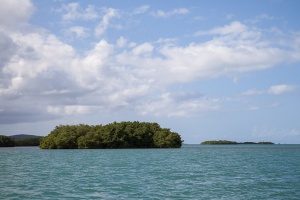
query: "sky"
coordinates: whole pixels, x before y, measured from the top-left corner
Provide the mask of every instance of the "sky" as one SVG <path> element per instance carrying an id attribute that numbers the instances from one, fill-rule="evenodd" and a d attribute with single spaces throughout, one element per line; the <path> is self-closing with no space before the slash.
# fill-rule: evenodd
<path id="1" fill-rule="evenodd" d="M 291 144 L 300 143 L 300 28 L 299 15 L 300 0 L 253 0 L 249 1 L 231 0 L 148 1 L 142 0 L 121 1 L 113 0 L 79 0 L 75 1 L 63 0 L 1 0 L 0 15 L 0 135 L 31 134 L 45 136 L 59 124 L 88 124 L 93 125 L 124 121 L 155 122 L 180 134 L 185 143 L 198 144 L 206 140 L 231 140 L 240 142 L 251 141 L 255 142 L 268 141 Z"/>

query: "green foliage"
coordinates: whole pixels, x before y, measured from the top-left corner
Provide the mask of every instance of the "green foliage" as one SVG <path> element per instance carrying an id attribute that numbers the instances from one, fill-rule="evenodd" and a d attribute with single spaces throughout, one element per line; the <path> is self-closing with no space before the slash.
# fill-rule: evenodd
<path id="1" fill-rule="evenodd" d="M 222 140 L 213 140 L 209 141 L 205 141 L 200 144 L 211 144 L 209 145 L 216 144 L 238 144 L 238 143 L 234 141 Z"/>
<path id="2" fill-rule="evenodd" d="M 0 136 L 0 147 L 13 147 L 15 146 L 15 142 L 14 139 L 10 138 L 12 137 L 4 136 Z"/>
<path id="3" fill-rule="evenodd" d="M 176 133 L 172 132 L 171 133 L 169 129 L 161 129 L 163 130 L 156 131 L 153 137 L 155 147 L 162 148 L 167 148 L 170 146 L 178 148 L 181 147 L 182 143 L 180 136 Z"/>
<path id="4" fill-rule="evenodd" d="M 91 129 L 88 125 L 80 124 L 78 125 L 72 125 L 74 126 L 68 125 L 64 125 L 56 126 L 54 130 L 47 136 L 41 139 L 40 142 L 40 148 L 45 149 L 76 149 L 78 146 L 78 138 L 85 135 Z"/>
<path id="5" fill-rule="evenodd" d="M 23 139 L 14 139 L 15 141 L 15 146 L 39 146 L 40 142 L 40 138 L 25 138 Z"/>
<path id="6" fill-rule="evenodd" d="M 168 129 L 162 128 L 156 123 L 142 122 L 135 121 L 133 122 L 114 122 L 103 126 L 101 125 L 92 126 L 80 124 L 81 125 L 62 125 L 58 126 L 47 136 L 40 140 L 40 148 L 45 149 L 91 149 L 132 148 L 180 148 L 183 141 L 178 133 L 172 132 Z"/>
<path id="7" fill-rule="evenodd" d="M 218 145 L 229 144 L 273 144 L 275 143 L 269 142 L 257 142 L 259 143 L 253 142 L 243 142 L 239 143 L 234 141 L 222 140 L 213 140 L 209 141 L 205 141 L 200 144 L 211 145 L 216 145 L 220 144 Z"/>
<path id="8" fill-rule="evenodd" d="M 258 142 L 258 144 L 275 144 L 272 142 L 268 142 L 262 141 L 264 142 Z"/>

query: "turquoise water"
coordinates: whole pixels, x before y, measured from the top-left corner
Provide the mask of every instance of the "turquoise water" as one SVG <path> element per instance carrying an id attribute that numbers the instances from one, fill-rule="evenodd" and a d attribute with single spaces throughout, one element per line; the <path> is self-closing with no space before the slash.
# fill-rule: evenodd
<path id="1" fill-rule="evenodd" d="M 110 150 L 41 150 L 35 147 L 0 148 L 0 199 L 300 199 L 300 145 L 230 145 L 220 146 L 186 145 L 179 149 L 132 149 Z"/>

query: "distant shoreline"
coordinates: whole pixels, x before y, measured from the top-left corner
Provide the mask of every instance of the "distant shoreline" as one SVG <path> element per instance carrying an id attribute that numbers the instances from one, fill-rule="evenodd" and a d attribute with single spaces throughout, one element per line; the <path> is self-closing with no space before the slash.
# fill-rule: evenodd
<path id="1" fill-rule="evenodd" d="M 205 141 L 200 144 L 205 145 L 232 145 L 245 144 L 249 145 L 250 144 L 275 144 L 272 142 L 267 141 L 257 142 L 240 142 L 225 140 L 208 140 L 210 141 Z"/>

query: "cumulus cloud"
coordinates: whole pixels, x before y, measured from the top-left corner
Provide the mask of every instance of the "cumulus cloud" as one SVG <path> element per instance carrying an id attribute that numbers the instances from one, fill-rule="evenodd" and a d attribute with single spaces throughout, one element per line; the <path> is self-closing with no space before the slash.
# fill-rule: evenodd
<path id="1" fill-rule="evenodd" d="M 117 41 L 117 47 L 121 48 L 126 46 L 127 42 L 127 41 L 124 37 L 120 37 Z"/>
<path id="2" fill-rule="evenodd" d="M 71 27 L 66 30 L 66 34 L 68 35 L 75 36 L 77 38 L 83 38 L 88 36 L 88 30 L 90 30 L 86 28 L 81 26 L 73 26 Z"/>
<path id="3" fill-rule="evenodd" d="M 3 29 L 7 29 L 16 28 L 23 23 L 27 23 L 27 21 L 34 11 L 34 7 L 31 2 L 30 0 L 3 0 L 1 1 L 0 12 L 0 30 Z"/>
<path id="4" fill-rule="evenodd" d="M 17 45 L 10 36 L 2 32 L 0 32 L 0 70 L 5 64 L 5 63 L 9 61 L 15 52 L 18 48 Z M 2 78 L 4 78 L 3 76 Z"/>
<path id="5" fill-rule="evenodd" d="M 117 9 L 109 8 L 104 10 L 105 13 L 103 17 L 102 18 L 101 22 L 99 23 L 95 29 L 95 35 L 97 36 L 101 36 L 106 30 L 109 26 L 111 19 L 115 18 L 119 16 L 119 11 Z"/>
<path id="6" fill-rule="evenodd" d="M 275 19 L 273 18 L 275 17 L 270 16 L 267 14 L 263 14 L 265 13 L 261 14 L 250 20 L 247 20 L 251 23 L 258 23 L 262 21 L 271 20 Z"/>
<path id="7" fill-rule="evenodd" d="M 147 12 L 150 7 L 149 5 L 144 5 L 142 6 L 141 6 L 135 9 L 133 13 L 136 14 L 141 14 Z"/>
<path id="8" fill-rule="evenodd" d="M 215 34 L 223 35 L 234 34 L 240 34 L 249 30 L 249 28 L 245 25 L 240 22 L 236 21 L 235 21 L 227 25 L 226 25 L 222 27 L 218 27 L 208 31 L 200 31 L 196 33 L 196 35 L 200 35 Z"/>
<path id="9" fill-rule="evenodd" d="M 94 106 L 78 105 L 67 105 L 63 106 L 49 106 L 48 105 L 47 110 L 50 114 L 59 115 L 74 115 L 78 114 L 83 115 L 94 113 L 99 109 L 98 106 Z"/>
<path id="10" fill-rule="evenodd" d="M 281 49 L 271 43 L 266 43 L 261 36 L 262 32 L 239 22 L 234 22 L 227 25 L 208 30 L 206 34 L 215 35 L 212 39 L 199 43 L 191 43 L 184 46 L 170 41 L 166 38 L 161 38 L 157 42 L 146 41 L 140 42 L 130 41 L 121 36 L 114 43 L 104 39 L 95 42 L 93 47 L 83 52 L 77 50 L 54 35 L 48 32 L 40 32 L 36 30 L 1 32 L 0 37 L 0 79 L 0 123 L 14 123 L 50 119 L 66 115 L 78 115 L 120 108 L 135 110 L 142 115 L 169 116 L 183 116 L 196 115 L 203 112 L 218 110 L 221 106 L 220 100 L 196 93 L 179 94 L 175 92 L 168 92 L 168 88 L 176 84 L 209 79 L 252 71 L 266 69 L 287 61 L 299 61 L 300 55 L 298 49 L 285 48 Z M 83 9 L 76 3 L 67 5 L 65 20 L 92 19 L 98 17 L 93 14 L 94 7 Z M 111 8 L 106 8 L 100 23 L 95 30 L 96 36 L 101 36 L 109 27 L 113 18 L 117 18 L 120 14 L 118 10 Z M 71 30 L 79 37 L 83 37 L 86 33 L 84 28 L 75 25 Z M 185 14 L 189 11 L 181 8 L 160 15 L 166 17 L 177 14 Z M 292 90 L 290 87 L 278 87 L 270 88 L 271 93 L 281 93 Z M 33 8 L 28 4 L 27 14 L 21 15 L 28 18 Z M 22 23 L 27 23 L 22 18 L 11 16 Z M 12 15 L 20 15 L 12 11 Z M 11 1 L 5 1 L 8 5 Z"/>
<path id="11" fill-rule="evenodd" d="M 248 90 L 242 93 L 242 95 L 254 95 L 263 94 L 264 92 L 265 91 L 255 89 L 251 89 L 249 90 Z"/>
<path id="12" fill-rule="evenodd" d="M 224 75 L 228 75 L 232 74 L 265 69 L 280 63 L 285 60 L 284 55 L 289 57 L 288 52 L 268 46 L 264 48 L 256 47 L 255 44 L 251 45 L 246 42 L 240 41 L 243 45 L 226 44 L 226 41 L 217 41 L 213 40 L 206 43 L 198 44 L 191 44 L 185 47 L 172 46 L 162 48 L 160 52 L 163 54 L 166 59 L 165 66 L 169 67 L 169 71 L 177 81 L 178 80 L 184 81 L 211 78 L 215 78 Z"/>
<path id="13" fill-rule="evenodd" d="M 260 106 L 256 105 L 251 105 L 246 108 L 246 110 L 255 111 L 266 109 L 275 108 L 281 105 L 278 103 L 270 103 L 272 104 L 264 105 L 258 105 Z"/>
<path id="14" fill-rule="evenodd" d="M 274 85 L 276 86 L 271 86 L 268 91 L 268 93 L 273 94 L 277 94 L 275 95 L 286 93 L 290 93 L 295 91 L 296 87 L 291 85 Z"/>
<path id="15" fill-rule="evenodd" d="M 134 47 L 132 51 L 135 56 L 141 55 L 143 54 L 147 54 L 151 53 L 154 47 L 149 43 L 144 43 L 138 46 Z"/>
<path id="16" fill-rule="evenodd" d="M 180 94 L 164 93 L 159 96 L 155 97 L 155 99 L 149 99 L 143 102 L 139 105 L 137 107 L 138 112 L 142 115 L 152 115 L 160 117 L 160 116 L 177 117 L 191 116 L 199 114 L 207 111 L 218 110 L 220 106 L 217 99 L 211 99 L 201 95 L 199 96 L 191 96 L 187 93 Z"/>
<path id="17" fill-rule="evenodd" d="M 243 94 L 241 95 L 251 95 L 268 94 L 273 94 L 277 95 L 285 93 L 289 93 L 293 92 L 297 89 L 296 87 L 292 85 L 287 85 L 284 84 L 280 85 L 276 85 L 272 86 L 266 91 L 254 89 L 251 89 L 241 93 Z"/>
<path id="18" fill-rule="evenodd" d="M 166 12 L 166 11 L 159 10 L 151 13 L 153 16 L 164 18 L 170 17 L 174 15 L 179 15 L 188 14 L 189 12 L 189 10 L 185 8 L 177 8 L 179 9 L 174 9 L 171 11 Z"/>
<path id="19" fill-rule="evenodd" d="M 91 5 L 84 9 L 81 8 L 79 3 L 77 3 L 73 2 L 63 6 L 61 10 L 64 12 L 66 12 L 62 15 L 62 19 L 65 20 L 90 20 L 98 18 L 98 15 L 93 6 Z"/>

